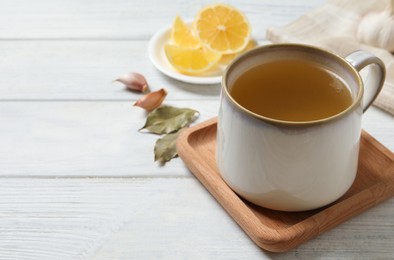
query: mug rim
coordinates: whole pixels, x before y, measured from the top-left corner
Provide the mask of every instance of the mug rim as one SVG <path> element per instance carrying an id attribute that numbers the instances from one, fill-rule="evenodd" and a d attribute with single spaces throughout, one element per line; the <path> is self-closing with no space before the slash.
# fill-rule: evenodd
<path id="1" fill-rule="evenodd" d="M 334 121 L 347 115 L 360 105 L 364 92 L 364 85 L 360 75 L 356 68 L 351 65 L 346 59 L 325 49 L 310 45 L 293 43 L 281 43 L 279 44 L 269 44 L 257 47 L 241 55 L 228 65 L 223 75 L 221 85 L 222 91 L 231 102 L 235 106 L 247 115 L 251 116 L 271 124 L 293 126 L 311 126 Z M 302 121 L 292 121 L 276 119 L 264 116 L 247 109 L 241 105 L 233 98 L 229 92 L 227 84 L 227 80 L 234 67 L 258 53 L 264 51 L 262 50 L 275 49 L 273 48 L 302 49 L 317 52 L 330 56 L 337 62 L 345 66 L 354 74 L 357 81 L 358 93 L 356 97 L 352 100 L 352 104 L 342 111 L 334 115 L 316 120 Z"/>

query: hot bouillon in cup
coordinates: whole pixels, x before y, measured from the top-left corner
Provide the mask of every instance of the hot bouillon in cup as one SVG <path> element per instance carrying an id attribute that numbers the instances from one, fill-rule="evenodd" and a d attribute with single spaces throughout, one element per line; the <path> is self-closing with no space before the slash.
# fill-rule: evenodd
<path id="1" fill-rule="evenodd" d="M 381 89 L 385 78 L 385 68 L 381 60 L 366 51 L 357 51 L 344 58 L 322 49 L 300 44 L 274 44 L 257 48 L 246 53 L 237 59 L 227 68 L 222 81 L 222 91 L 218 122 L 216 158 L 220 174 L 224 180 L 238 195 L 251 202 L 264 207 L 277 210 L 292 211 L 310 210 L 332 203 L 346 193 L 354 181 L 357 173 L 362 114 L 374 100 Z M 365 85 L 359 73 L 366 65 L 370 70 Z"/>
<path id="2" fill-rule="evenodd" d="M 275 119 L 289 121 L 307 121 L 325 118 L 335 115 L 349 107 L 352 103 L 352 96 L 349 88 L 346 84 L 339 76 L 319 65 L 308 61 L 284 59 L 261 64 L 248 70 L 236 79 L 230 91 L 232 97 L 243 107 L 253 112 L 263 116 Z"/>

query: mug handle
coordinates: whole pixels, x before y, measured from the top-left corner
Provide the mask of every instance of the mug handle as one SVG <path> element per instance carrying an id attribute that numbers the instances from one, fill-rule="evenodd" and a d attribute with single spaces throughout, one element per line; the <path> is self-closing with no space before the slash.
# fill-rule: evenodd
<path id="1" fill-rule="evenodd" d="M 358 50 L 350 54 L 345 58 L 356 70 L 360 72 L 363 68 L 369 65 L 371 66 L 371 70 L 367 76 L 367 78 L 364 83 L 365 88 L 364 89 L 365 93 L 364 94 L 363 108 L 363 112 L 365 112 L 373 102 L 376 98 L 381 90 L 384 84 L 385 76 L 386 72 L 384 63 L 378 58 L 372 54 L 366 51 L 362 50 Z"/>

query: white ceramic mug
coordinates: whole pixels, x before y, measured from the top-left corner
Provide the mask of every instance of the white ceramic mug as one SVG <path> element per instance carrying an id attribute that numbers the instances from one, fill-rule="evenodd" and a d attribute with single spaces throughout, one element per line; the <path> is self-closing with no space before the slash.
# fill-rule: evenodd
<path id="1" fill-rule="evenodd" d="M 385 68 L 381 60 L 366 51 L 357 51 L 344 58 L 315 47 L 297 44 L 275 44 L 260 47 L 248 52 L 240 57 L 228 67 L 223 77 L 217 136 L 217 161 L 220 174 L 225 181 L 238 195 L 255 204 L 271 209 L 287 211 L 302 211 L 318 208 L 333 202 L 342 196 L 351 187 L 357 172 L 362 113 L 372 104 L 382 87 L 385 76 Z M 242 107 L 231 96 L 230 91 L 236 79 L 246 71 L 257 65 L 284 58 L 284 57 L 311 61 L 328 69 L 344 80 L 350 89 L 353 101 L 347 109 L 331 117 L 312 121 L 297 122 L 277 120 L 259 115 Z M 368 65 L 371 69 L 364 84 L 358 71 Z"/>

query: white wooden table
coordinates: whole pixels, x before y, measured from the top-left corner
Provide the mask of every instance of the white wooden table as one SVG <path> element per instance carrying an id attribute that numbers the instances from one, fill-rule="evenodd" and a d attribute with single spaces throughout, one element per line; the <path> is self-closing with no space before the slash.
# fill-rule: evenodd
<path id="1" fill-rule="evenodd" d="M 0 259 L 251 259 L 278 258 L 282 259 L 341 258 L 364 259 L 381 258 L 394 258 L 394 199 L 389 200 L 287 253 L 275 254 L 263 251 L 254 244 L 188 170 L 179 158 L 162 167 L 153 162 L 153 147 L 157 136 L 136 132 L 144 123 L 144 112 L 131 105 L 140 95 L 126 91 L 120 84 L 110 82 L 121 74 L 137 70 L 147 76 L 152 91 L 163 87 L 170 91 L 166 103 L 181 107 L 185 106 L 200 110 L 199 123 L 215 116 L 218 110 L 219 85 L 195 86 L 175 81 L 161 74 L 151 65 L 147 55 L 147 42 L 156 30 L 170 23 L 178 13 L 186 18 L 194 16 L 199 9 L 211 1 L 201 0 L 178 1 L 86 0 L 18 0 L 14 1 L 0 0 Z M 264 42 L 265 30 L 269 25 L 283 25 L 292 21 L 307 11 L 321 4 L 323 0 L 304 1 L 279 0 L 227 1 L 245 12 L 251 23 L 254 37 Z M 391 116 L 373 107 L 365 115 L 362 127 L 390 149 L 394 150 L 394 120 Z"/>

